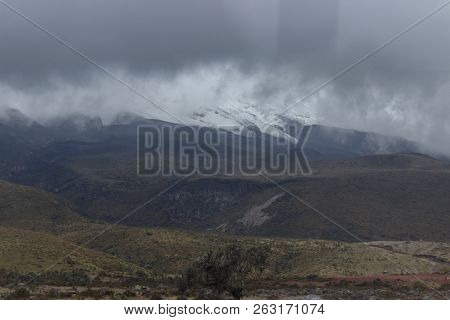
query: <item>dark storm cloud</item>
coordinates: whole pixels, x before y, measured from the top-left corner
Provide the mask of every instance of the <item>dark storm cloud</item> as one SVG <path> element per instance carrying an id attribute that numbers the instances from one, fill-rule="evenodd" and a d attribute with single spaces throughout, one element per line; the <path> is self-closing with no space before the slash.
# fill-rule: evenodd
<path id="1" fill-rule="evenodd" d="M 129 68 L 134 72 L 143 72 L 153 69 L 172 71 L 195 64 L 224 59 L 250 56 L 252 49 L 242 32 L 245 26 L 241 26 L 234 8 L 238 1 L 218 0 L 160 0 L 142 1 L 138 0 L 124 1 L 97 0 L 81 1 L 61 0 L 23 1 L 19 0 L 12 3 L 17 9 L 60 37 L 68 43 L 86 54 L 100 64 L 117 65 Z M 3 45 L 0 53 L 1 71 L 3 76 L 23 76 L 27 79 L 31 76 L 39 76 L 57 73 L 70 77 L 90 67 L 85 62 L 49 37 L 3 7 L 0 7 L 0 40 Z"/>
<path id="2" fill-rule="evenodd" d="M 132 0 L 125 1 L 97 0 L 43 0 L 37 1 L 17 0 L 10 3 L 17 9 L 102 65 L 125 67 L 133 73 L 143 73 L 153 70 L 169 73 L 201 64 L 232 60 L 240 64 L 241 70 L 251 70 L 256 64 L 271 67 L 288 64 L 311 77 L 328 76 L 365 53 L 438 5 L 442 1 L 399 0 L 395 1 L 341 0 Z M 3 79 L 28 79 L 56 74 L 69 78 L 77 76 L 93 68 L 76 55 L 4 7 L 0 5 L 0 74 Z M 395 82 L 397 78 L 435 77 L 447 72 L 443 66 L 450 47 L 446 31 L 450 25 L 447 12 L 435 17 L 388 48 L 360 71 L 375 74 L 382 80 Z M 353 77 L 360 82 L 360 73 Z"/>
<path id="3" fill-rule="evenodd" d="M 134 72 L 144 72 L 154 69 L 170 72 L 200 64 L 228 60 L 236 60 L 244 70 L 257 63 L 276 64 L 304 60 L 311 66 L 322 66 L 324 61 L 333 59 L 338 19 L 338 1 L 330 0 L 315 1 L 279 0 L 152 0 L 148 1 L 134 0 L 126 1 L 92 0 L 88 1 L 52 0 L 30 1 L 19 0 L 11 3 L 20 11 L 99 63 L 103 64 L 124 66 Z M 89 67 L 84 61 L 4 7 L 0 7 L 0 40 L 3 45 L 0 53 L 1 71 L 2 76 L 24 77 L 45 76 L 55 73 L 70 77 Z"/>
<path id="4" fill-rule="evenodd" d="M 215 95 L 240 93 L 259 103 L 276 103 L 282 108 L 318 85 L 440 5 L 444 0 L 163 0 L 39 0 L 9 0 L 10 4 L 100 64 L 119 74 L 137 86 L 145 82 L 141 89 L 167 103 L 186 103 L 185 109 L 194 108 L 198 102 L 214 103 Z M 449 125 L 450 51 L 450 10 L 449 6 L 336 81 L 306 102 L 315 108 L 319 117 L 326 123 L 404 135 L 418 140 L 434 141 L 450 133 Z M 73 109 L 82 108 L 81 104 L 99 103 L 106 109 L 125 108 L 135 100 L 124 96 L 107 86 L 100 71 L 4 7 L 0 5 L 0 82 L 6 89 L 0 90 L 3 104 L 19 100 L 23 109 L 32 101 L 37 107 L 50 110 Z M 191 94 L 196 97 L 192 102 L 188 98 Z M 176 95 L 184 97 L 174 101 Z M 95 93 L 102 94 L 101 100 Z"/>

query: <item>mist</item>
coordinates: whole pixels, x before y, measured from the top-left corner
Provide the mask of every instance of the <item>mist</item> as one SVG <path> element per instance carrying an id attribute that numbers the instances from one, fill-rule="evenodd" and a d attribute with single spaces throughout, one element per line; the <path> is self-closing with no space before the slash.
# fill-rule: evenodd
<path id="1" fill-rule="evenodd" d="M 107 124 L 117 112 L 126 111 L 174 122 L 187 121 L 190 114 L 203 108 L 211 108 L 240 99 L 262 107 L 275 107 L 281 111 L 325 81 L 445 2 L 441 1 L 398 0 L 394 1 L 345 0 L 270 0 L 262 2 L 255 0 L 210 0 L 92 1 L 45 0 L 38 2 L 19 0 L 10 3 L 23 14 L 50 31 L 162 107 L 165 113 L 3 6 L 0 7 L 0 108 L 15 108 L 43 123 L 52 117 L 78 112 L 101 116 Z M 305 101 L 314 112 L 319 124 L 371 131 L 408 138 L 449 153 L 448 141 L 450 134 L 450 67 L 448 60 L 450 49 L 448 38 L 450 8 L 447 7 Z M 300 112 L 304 105 L 300 104 L 295 107 Z"/>

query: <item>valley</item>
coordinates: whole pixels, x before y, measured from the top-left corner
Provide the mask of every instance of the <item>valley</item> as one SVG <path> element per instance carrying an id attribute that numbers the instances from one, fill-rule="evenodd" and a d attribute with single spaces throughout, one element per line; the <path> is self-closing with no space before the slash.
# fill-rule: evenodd
<path id="1" fill-rule="evenodd" d="M 78 115 L 72 125 L 68 119 L 55 121 L 51 126 L 41 126 L 14 113 L 16 122 L 1 121 L 0 196 L 0 297 L 6 299 L 22 294 L 27 298 L 95 299 L 160 298 L 218 298 L 208 287 L 180 289 L 188 271 L 211 254 L 221 255 L 223 250 L 261 250 L 264 254 L 264 268 L 250 271 L 243 290 L 245 298 L 282 298 L 315 297 L 335 299 L 442 298 L 449 294 L 450 216 L 450 166 L 447 158 L 423 154 L 415 143 L 403 139 L 341 129 L 315 126 L 305 148 L 313 172 L 311 176 L 295 175 L 279 175 L 274 177 L 219 174 L 211 177 L 195 174 L 188 178 L 160 176 L 147 177 L 136 174 L 136 126 L 141 124 L 160 126 L 162 122 L 122 114 L 115 123 L 105 126 L 98 120 Z M 373 140 L 384 143 L 385 152 L 374 146 Z M 25 130 L 31 125 L 35 131 Z M 223 298 L 232 298 L 228 292 Z"/>

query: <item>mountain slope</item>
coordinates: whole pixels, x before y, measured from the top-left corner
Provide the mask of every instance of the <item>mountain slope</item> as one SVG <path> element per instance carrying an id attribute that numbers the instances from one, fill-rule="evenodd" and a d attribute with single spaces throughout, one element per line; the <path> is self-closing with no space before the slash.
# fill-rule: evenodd
<path id="1" fill-rule="evenodd" d="M 300 199 L 305 201 L 333 221 L 364 241 L 389 240 L 410 240 L 449 241 L 450 215 L 450 200 L 446 195 L 450 189 L 450 173 L 387 171 L 344 175 L 333 177 L 323 177 L 307 180 L 289 181 L 282 183 L 283 188 Z M 259 235 L 286 236 L 308 238 L 336 239 L 350 241 L 358 241 L 356 239 L 291 196 L 287 194 L 264 211 L 269 218 L 259 226 L 250 227 L 237 223 L 228 227 L 231 232 Z M 265 201 L 256 195 L 248 201 L 255 204 Z M 280 189 L 274 189 L 267 197 L 280 193 Z M 253 206 L 249 205 L 242 210 L 243 214 Z"/>
<path id="2" fill-rule="evenodd" d="M 416 154 L 367 156 L 353 159 L 311 163 L 315 174 L 311 177 L 277 177 L 279 183 L 290 192 L 309 203 L 365 241 L 392 240 L 410 240 L 449 241 L 450 215 L 450 201 L 447 194 L 450 189 L 450 171 L 447 165 L 434 159 Z M 315 213 L 262 177 L 241 177 L 232 178 L 189 178 L 155 199 L 147 206 L 122 223 L 130 225 L 143 226 L 171 227 L 195 230 L 215 230 L 237 234 L 356 241 L 350 235 Z M 77 177 L 57 186 L 59 195 L 74 203 L 80 213 L 88 217 L 109 222 L 116 221 L 178 180 L 161 177 L 148 178 L 136 177 L 134 161 L 117 154 L 94 154 L 71 156 L 57 163 L 61 168 L 74 172 Z"/>
<path id="3" fill-rule="evenodd" d="M 63 229 L 88 222 L 87 220 L 76 213 L 68 202 L 48 192 L 36 188 L 24 186 L 3 181 L 0 180 L 0 226 L 18 228 L 55 233 L 61 232 Z"/>
<path id="4" fill-rule="evenodd" d="M 404 139 L 351 130 L 314 126 L 305 150 L 312 163 L 313 177 L 291 176 L 276 177 L 282 185 L 314 205 L 367 240 L 413 240 L 448 241 L 447 229 L 449 225 L 448 198 L 445 192 L 449 187 L 449 166 L 431 158 L 411 153 L 416 151 L 416 145 Z M 139 177 L 136 172 L 136 129 L 139 124 L 157 126 L 176 125 L 125 114 L 118 116 L 114 125 L 100 126 L 98 120 L 81 117 L 96 128 L 76 136 L 77 140 L 56 141 L 40 146 L 34 145 L 32 150 L 23 156 L 10 157 L 9 163 L 0 161 L 0 177 L 21 184 L 35 186 L 57 194 L 71 203 L 82 216 L 113 223 L 178 180 L 177 177 Z M 124 223 L 135 226 L 152 226 L 201 230 L 216 230 L 239 234 L 327 239 L 353 241 L 348 235 L 328 224 L 295 201 L 262 177 L 248 177 L 237 173 L 233 178 L 217 176 L 209 178 L 196 177 L 187 180 L 156 199 Z M 53 208 L 46 214 L 31 205 L 40 201 L 25 197 L 24 206 L 30 206 L 23 212 L 48 215 L 34 224 L 33 216 L 22 218 L 19 213 L 16 218 L 20 225 L 57 231 L 59 225 L 65 225 L 64 208 Z M 10 193 L 4 200 L 0 212 L 4 212 L 2 220 L 5 224 L 17 210 L 14 206 L 21 202 Z M 226 159 L 226 144 L 220 146 L 220 159 Z M 373 155 L 380 152 L 398 152 L 391 155 Z M 14 154 L 22 149 L 8 151 Z M 262 157 L 258 152 L 254 157 Z"/>
<path id="5" fill-rule="evenodd" d="M 12 228 L 6 228 L 0 227 L 0 268 L 9 271 L 14 271 L 20 273 L 41 272 L 52 266 L 51 271 L 69 271 L 80 270 L 94 275 L 102 271 L 109 272 L 117 272 L 132 273 L 142 269 L 130 263 L 108 254 L 93 250 L 84 248 L 78 249 L 78 246 L 74 244 L 57 237 L 46 234 Z"/>
<path id="6" fill-rule="evenodd" d="M 267 106 L 258 106 L 242 100 L 230 101 L 219 106 L 211 108 L 204 108 L 192 113 L 190 117 L 186 122 L 190 124 L 214 127 L 220 126 L 227 127 L 238 126 L 236 127 L 256 126 L 260 128 L 283 129 L 289 122 L 294 121 L 306 125 L 311 125 L 317 122 L 313 111 L 305 108 L 298 112 L 293 109 L 282 115 L 278 114 L 279 108 Z"/>
<path id="7" fill-rule="evenodd" d="M 353 159 L 354 163 L 362 163 L 361 167 L 343 168 L 341 162 L 337 162 L 312 177 L 297 177 L 278 179 L 281 189 L 261 177 L 257 179 L 250 178 L 228 179 L 220 178 L 190 179 L 181 183 L 156 199 L 149 205 L 128 219 L 124 223 L 136 226 L 149 226 L 172 227 L 196 230 L 215 230 L 236 234 L 341 240 L 348 241 L 357 241 L 356 239 L 329 221 L 319 215 L 288 194 L 288 192 L 307 202 L 337 223 L 365 241 L 390 240 L 412 240 L 449 241 L 449 236 L 447 231 L 450 227 L 450 200 L 447 196 L 450 185 L 450 171 L 443 165 L 431 159 L 414 155 L 397 155 L 384 157 L 374 156 L 375 160 Z M 370 169 L 365 165 L 371 163 Z"/>
<path id="8" fill-rule="evenodd" d="M 316 173 L 321 172 L 356 171 L 379 170 L 439 170 L 444 171 L 450 168 L 448 164 L 424 154 L 412 153 L 405 154 L 399 153 L 393 154 L 383 154 L 357 157 L 336 161 L 323 161 L 315 163 L 315 167 L 314 168 Z"/>
<path id="9" fill-rule="evenodd" d="M 235 243 L 245 246 L 269 246 L 271 250 L 269 270 L 274 278 L 288 278 L 305 276 L 315 274 L 323 276 L 381 274 L 385 272 L 390 274 L 415 273 L 429 273 L 449 271 L 449 267 L 443 263 L 436 263 L 423 259 L 404 254 L 394 253 L 383 249 L 362 244 L 353 244 L 331 241 L 309 240 L 275 239 L 244 237 L 228 236 L 215 233 L 197 233 L 163 229 L 147 228 L 129 228 L 118 226 L 105 234 L 88 247 L 112 254 L 147 268 L 157 274 L 175 274 L 181 272 L 188 265 L 210 250 L 226 246 Z M 102 226 L 90 225 L 89 227 L 63 235 L 65 239 L 78 243 L 82 243 L 102 230 Z"/>

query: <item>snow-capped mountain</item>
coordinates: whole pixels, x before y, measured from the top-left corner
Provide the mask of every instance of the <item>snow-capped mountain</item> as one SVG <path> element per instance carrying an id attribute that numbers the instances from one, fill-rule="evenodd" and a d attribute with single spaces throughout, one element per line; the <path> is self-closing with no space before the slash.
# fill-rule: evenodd
<path id="1" fill-rule="evenodd" d="M 315 124 L 317 121 L 313 111 L 305 108 L 300 111 L 294 107 L 285 113 L 280 113 L 283 108 L 279 108 L 264 106 L 259 106 L 240 100 L 228 102 L 213 108 L 204 108 L 191 114 L 191 119 L 195 124 L 209 126 L 255 126 L 261 128 L 271 127 L 278 128 L 284 127 L 290 121 L 295 121 L 305 125 Z"/>
<path id="2" fill-rule="evenodd" d="M 235 100 L 223 104 L 213 108 L 204 108 L 192 113 L 188 121 L 191 124 L 212 127 L 226 127 L 242 129 L 244 127 L 256 127 L 265 132 L 272 135 L 286 135 L 288 125 L 292 124 L 299 125 L 312 125 L 317 123 L 317 119 L 313 111 L 304 107 L 300 112 L 297 108 L 293 108 L 282 114 L 283 108 L 278 108 L 267 106 L 258 106 L 242 100 Z"/>

